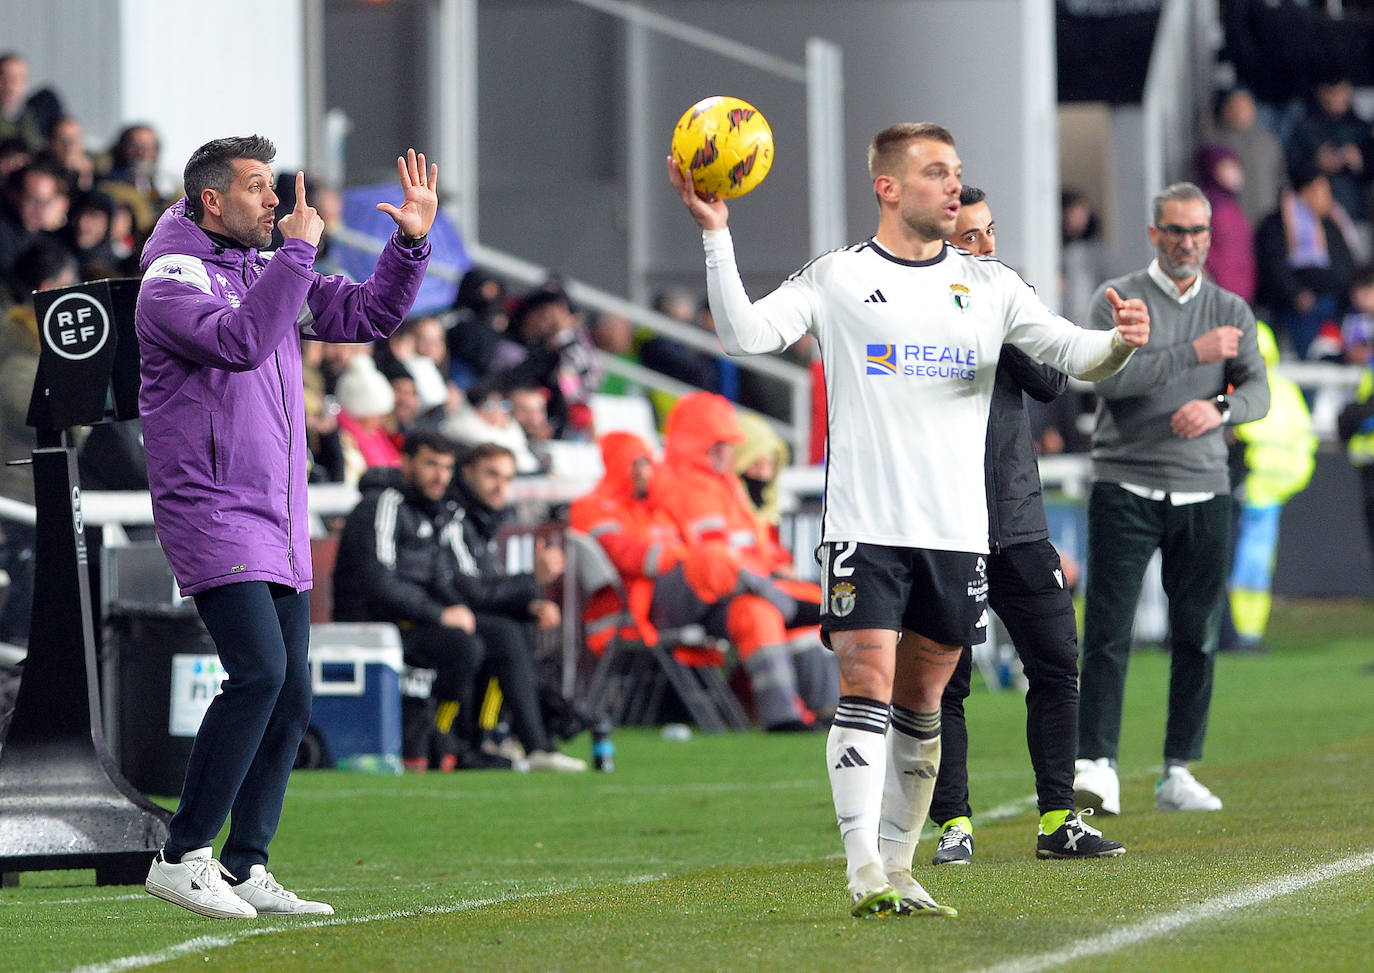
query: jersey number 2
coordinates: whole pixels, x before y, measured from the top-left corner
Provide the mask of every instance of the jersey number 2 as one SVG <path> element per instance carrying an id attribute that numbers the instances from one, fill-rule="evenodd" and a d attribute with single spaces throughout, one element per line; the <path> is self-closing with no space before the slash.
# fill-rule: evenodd
<path id="1" fill-rule="evenodd" d="M 857 549 L 857 541 L 835 542 L 829 545 L 829 557 L 825 559 L 824 565 L 825 569 L 822 585 L 823 590 L 828 591 L 830 587 L 829 581 L 830 577 L 842 578 L 854 575 L 855 569 L 846 564 L 849 558 L 853 556 Z"/>

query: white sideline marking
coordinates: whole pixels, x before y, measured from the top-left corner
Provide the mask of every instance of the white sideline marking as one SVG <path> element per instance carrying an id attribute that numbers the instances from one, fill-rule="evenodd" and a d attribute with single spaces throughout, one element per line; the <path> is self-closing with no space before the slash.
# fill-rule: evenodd
<path id="1" fill-rule="evenodd" d="M 1147 940 L 1171 933 L 1192 924 L 1219 916 L 1229 911 L 1251 907 L 1300 890 L 1314 884 L 1374 867 L 1374 851 L 1278 878 L 1204 901 L 1197 905 L 1109 931 L 1063 949 L 1008 961 L 979 969 L 976 973 L 1036 973 L 1088 957 L 1111 953 Z"/>
<path id="2" fill-rule="evenodd" d="M 366 924 L 372 922 L 454 914 L 492 905 L 521 901 L 542 896 L 560 894 L 599 886 L 588 882 L 537 890 L 517 895 L 465 900 L 445 906 L 436 906 L 357 916 L 329 917 L 308 921 L 294 921 L 239 929 L 223 934 L 198 936 L 153 952 L 124 957 L 73 968 L 70 973 L 112 973 L 160 964 L 189 954 L 231 946 L 252 937 L 317 928 Z M 641 884 L 667 878 L 667 874 L 632 876 L 620 884 Z M 236 923 L 252 920 L 206 920 Z"/>

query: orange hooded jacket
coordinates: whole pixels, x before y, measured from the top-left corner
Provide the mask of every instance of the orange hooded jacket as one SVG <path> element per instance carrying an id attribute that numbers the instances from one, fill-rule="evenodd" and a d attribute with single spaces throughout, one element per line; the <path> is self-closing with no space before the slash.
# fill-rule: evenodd
<path id="1" fill-rule="evenodd" d="M 665 458 L 662 472 L 656 476 L 651 491 L 652 498 L 674 518 L 687 544 L 693 548 L 712 541 L 722 541 L 737 557 L 740 566 L 766 577 L 792 561 L 792 557 L 773 540 L 767 527 L 754 513 L 742 483 L 733 471 L 719 474 L 713 470 L 706 452 L 717 442 L 741 443 L 744 439 L 733 404 L 720 395 L 704 392 L 688 394 L 677 402 L 668 415 L 665 432 Z"/>
<path id="2" fill-rule="evenodd" d="M 593 491 L 571 503 L 570 527 L 597 539 L 625 583 L 632 623 L 622 630 L 622 637 L 641 640 L 651 645 L 657 642 L 657 632 L 648 619 L 654 580 L 674 567 L 686 553 L 683 538 L 674 520 L 649 499 L 637 497 L 632 477 L 632 465 L 640 458 L 652 460 L 651 452 L 639 437 L 623 432 L 611 432 L 600 439 L 605 474 Z M 587 645 L 599 655 L 612 640 L 620 610 L 619 599 L 609 590 L 593 594 L 584 612 Z"/>

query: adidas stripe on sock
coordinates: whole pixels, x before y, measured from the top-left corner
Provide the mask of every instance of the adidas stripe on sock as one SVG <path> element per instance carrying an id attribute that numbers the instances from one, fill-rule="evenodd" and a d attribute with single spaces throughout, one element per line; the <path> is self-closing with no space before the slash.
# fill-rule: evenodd
<path id="1" fill-rule="evenodd" d="M 828 772 L 840 834 L 846 853 L 848 877 L 852 879 L 857 870 L 868 864 L 878 864 L 878 825 L 881 812 L 887 755 L 886 732 L 889 714 L 887 705 L 875 700 L 854 696 L 841 696 L 828 736 L 826 750 Z"/>
<path id="2" fill-rule="evenodd" d="M 887 759 L 878 844 L 885 871 L 910 870 L 923 823 L 928 813 L 939 768 L 941 751 L 940 712 L 921 713 L 893 704 L 891 728 L 887 735 Z"/>
<path id="3" fill-rule="evenodd" d="M 887 731 L 891 712 L 889 706 L 876 700 L 849 695 L 840 697 L 832 725 L 870 731 L 881 735 Z"/>

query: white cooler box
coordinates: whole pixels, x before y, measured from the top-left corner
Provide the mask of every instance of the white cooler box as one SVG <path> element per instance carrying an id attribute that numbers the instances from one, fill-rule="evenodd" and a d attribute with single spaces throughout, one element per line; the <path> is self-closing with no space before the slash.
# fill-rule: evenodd
<path id="1" fill-rule="evenodd" d="M 319 765 L 386 773 L 401 773 L 402 725 L 400 679 L 404 666 L 400 633 L 390 623 L 328 623 L 312 625 L 310 650 L 313 696 L 311 731 L 320 745 Z"/>

